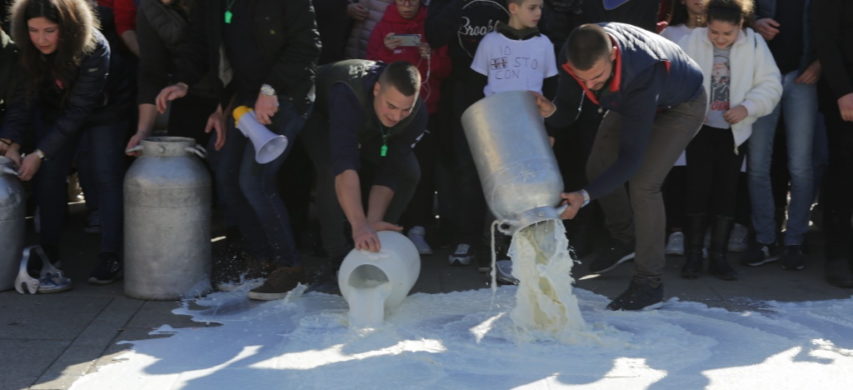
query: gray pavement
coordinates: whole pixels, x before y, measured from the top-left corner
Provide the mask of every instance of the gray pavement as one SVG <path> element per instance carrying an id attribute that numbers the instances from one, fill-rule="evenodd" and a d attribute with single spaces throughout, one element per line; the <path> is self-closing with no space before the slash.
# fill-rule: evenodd
<path id="1" fill-rule="evenodd" d="M 176 328 L 187 327 L 217 326 L 192 322 L 189 317 L 175 315 L 170 312 L 180 306 L 178 302 L 145 301 L 132 299 L 123 295 L 121 283 L 105 286 L 92 286 L 83 282 L 96 257 L 97 235 L 82 233 L 83 218 L 80 204 L 72 208 L 68 232 L 64 238 L 65 258 L 65 267 L 75 282 L 73 291 L 54 295 L 20 295 L 13 291 L 0 292 L 0 390 L 35 389 L 67 389 L 79 377 L 111 362 L 130 345 L 118 342 L 169 336 L 149 336 L 151 331 L 165 323 Z M 836 288 L 825 283 L 819 253 L 810 254 L 806 270 L 799 272 L 783 271 L 773 264 L 758 268 L 738 267 L 741 280 L 733 282 L 720 281 L 704 275 L 698 280 L 688 281 L 677 276 L 683 258 L 671 257 L 666 268 L 665 286 L 666 296 L 703 303 L 732 310 L 760 310 L 763 300 L 804 301 L 851 298 L 853 291 Z M 438 293 L 487 287 L 487 278 L 473 267 L 449 267 L 446 262 L 447 249 L 422 258 L 422 271 L 415 288 L 415 292 Z M 633 268 L 630 262 L 602 276 L 588 275 L 584 263 L 575 268 L 576 287 L 613 297 L 627 286 Z M 812 243 L 818 243 L 821 237 L 813 232 Z"/>

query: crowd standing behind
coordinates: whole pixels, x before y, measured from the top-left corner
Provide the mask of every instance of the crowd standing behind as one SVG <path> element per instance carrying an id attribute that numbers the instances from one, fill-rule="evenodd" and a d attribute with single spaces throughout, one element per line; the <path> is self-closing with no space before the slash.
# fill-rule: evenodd
<path id="1" fill-rule="evenodd" d="M 137 144 L 155 134 L 191 137 L 211 151 L 207 163 L 214 179 L 215 207 L 227 239 L 213 259 L 213 286 L 230 290 L 244 277 L 262 277 L 265 283 L 248 293 L 251 299 L 279 299 L 299 283 L 327 283 L 350 248 L 379 251 L 378 230 L 405 231 L 424 257 L 449 244 L 448 264 L 489 271 L 488 211 L 460 118 L 465 109 L 483 97 L 506 91 L 532 91 L 545 121 L 565 181 L 566 225 L 570 240 L 595 273 L 604 273 L 633 258 L 637 269 L 627 290 L 608 306 L 615 310 L 638 310 L 656 305 L 662 299 L 664 254 L 684 255 L 682 277 L 699 278 L 707 256 L 710 274 L 726 280 L 737 279 L 737 270 L 727 259 L 737 207 L 738 176 L 745 158 L 747 172 L 749 244 L 740 258 L 743 266 L 758 266 L 776 261 L 792 272 L 808 267 L 809 224 L 818 222 L 826 237 L 826 281 L 840 287 L 853 288 L 853 35 L 853 5 L 843 0 L 520 0 L 3 0 L 0 36 L 0 154 L 12 159 L 31 188 L 40 244 L 52 261 L 71 268 L 80 263 L 59 245 L 66 217 L 66 178 L 74 171 L 80 177 L 92 230 L 100 232 L 100 251 L 88 282 L 105 285 L 122 279 L 122 177 Z M 236 128 L 230 113 L 239 106 L 247 106 L 268 130 L 289 140 L 286 151 L 269 164 L 257 163 L 253 144 Z M 68 278 L 45 275 L 43 292 L 63 292 L 73 286 Z M 301 259 L 306 250 L 323 259 L 320 275 L 307 274 Z M 306 214 L 312 199 L 320 234 L 289 216 Z M 514 282 L 507 270 L 500 282 Z M 823 210 L 815 221 L 814 203 Z"/>

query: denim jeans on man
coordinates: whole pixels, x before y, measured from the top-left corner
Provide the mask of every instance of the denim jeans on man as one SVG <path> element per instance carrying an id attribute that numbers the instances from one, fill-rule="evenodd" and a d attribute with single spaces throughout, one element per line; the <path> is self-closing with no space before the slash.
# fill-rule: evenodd
<path id="1" fill-rule="evenodd" d="M 228 222 L 236 223 L 241 233 L 244 244 L 248 252 L 255 257 L 270 260 L 273 264 L 291 266 L 300 264 L 300 256 L 296 246 L 288 212 L 278 192 L 277 174 L 295 143 L 296 138 L 303 128 L 305 119 L 284 96 L 279 96 L 280 108 L 273 117 L 272 122 L 267 128 L 274 133 L 286 136 L 288 140 L 287 148 L 277 159 L 265 164 L 260 164 L 255 161 L 255 147 L 235 126 L 230 112 L 226 114 L 227 135 L 225 145 L 222 150 L 211 153 L 211 162 L 216 178 L 216 191 L 225 210 L 225 217 Z M 254 105 L 248 102 L 242 102 L 250 107 Z M 211 137 L 211 142 L 215 142 L 215 137 Z"/>
<path id="2" fill-rule="evenodd" d="M 780 114 L 784 112 L 788 166 L 791 184 L 790 195 L 784 239 L 784 245 L 801 245 L 808 230 L 809 219 L 814 190 L 813 147 L 817 114 L 817 91 L 815 85 L 801 84 L 794 81 L 799 74 L 799 70 L 783 74 L 783 94 L 781 100 L 772 113 L 757 120 L 753 125 L 752 135 L 749 140 L 748 165 L 748 185 L 752 208 L 752 221 L 757 241 L 764 244 L 776 243 L 777 222 L 775 218 L 775 207 L 771 186 L 770 170 L 773 151 L 773 143 Z"/>

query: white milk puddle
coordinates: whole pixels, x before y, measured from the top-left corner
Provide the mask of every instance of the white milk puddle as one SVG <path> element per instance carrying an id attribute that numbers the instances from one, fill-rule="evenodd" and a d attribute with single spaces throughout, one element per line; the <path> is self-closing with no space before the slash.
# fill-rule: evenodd
<path id="1" fill-rule="evenodd" d="M 367 332 L 348 328 L 348 308 L 342 297 L 316 293 L 300 295 L 300 290 L 281 302 L 248 303 L 244 292 L 216 293 L 197 301 L 203 310 L 177 309 L 175 313 L 192 315 L 195 321 L 221 323 L 218 327 L 173 329 L 164 324 L 160 333 L 175 333 L 168 338 L 133 341 L 133 350 L 116 357 L 116 362 L 78 380 L 71 389 L 97 390 L 168 389 L 481 389 L 533 388 L 612 389 L 852 389 L 853 380 L 853 299 L 796 303 L 760 302 L 761 312 L 732 312 L 671 298 L 661 309 L 645 313 L 606 311 L 607 298 L 578 288 L 574 290 L 587 325 L 581 336 L 568 343 L 543 340 L 520 342 L 517 325 L 509 317 L 519 291 L 515 286 L 499 287 L 491 307 L 492 292 L 488 289 L 442 294 L 415 294 L 406 299 L 381 327 Z"/>

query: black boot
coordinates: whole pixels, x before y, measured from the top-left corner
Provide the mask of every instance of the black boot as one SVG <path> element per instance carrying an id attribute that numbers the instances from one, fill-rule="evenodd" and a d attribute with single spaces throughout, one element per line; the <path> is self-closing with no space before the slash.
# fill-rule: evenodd
<path id="1" fill-rule="evenodd" d="M 687 215 L 687 222 L 685 232 L 685 262 L 681 272 L 682 278 L 689 279 L 694 279 L 698 278 L 702 270 L 704 237 L 707 226 L 707 216 L 703 214 Z"/>
<path id="2" fill-rule="evenodd" d="M 727 248 L 729 235 L 733 224 L 733 219 L 729 217 L 715 216 L 714 219 L 711 232 L 711 239 L 709 251 L 710 264 L 708 272 L 720 279 L 730 281 L 737 279 L 737 273 L 730 265 L 727 260 Z"/>

